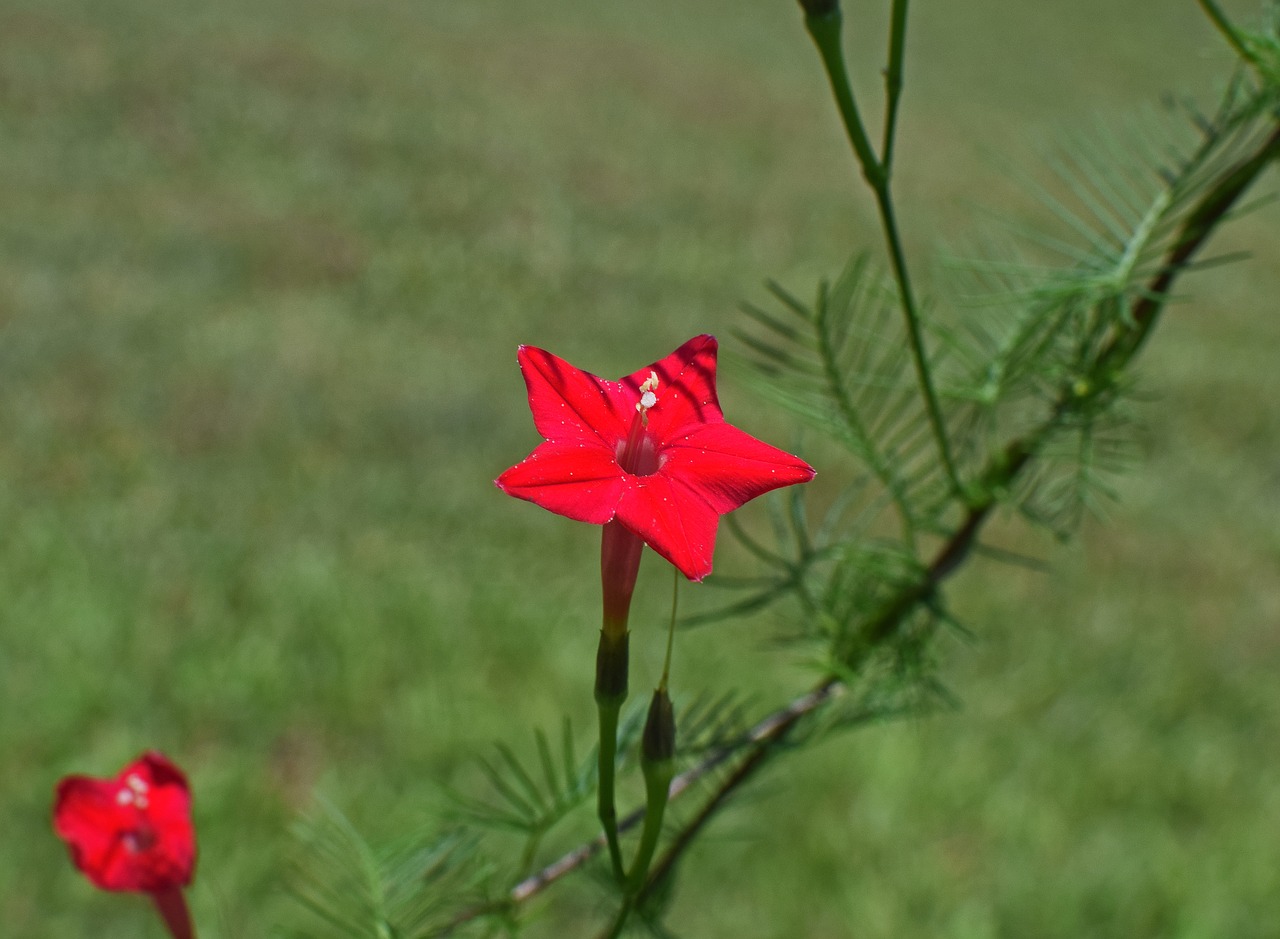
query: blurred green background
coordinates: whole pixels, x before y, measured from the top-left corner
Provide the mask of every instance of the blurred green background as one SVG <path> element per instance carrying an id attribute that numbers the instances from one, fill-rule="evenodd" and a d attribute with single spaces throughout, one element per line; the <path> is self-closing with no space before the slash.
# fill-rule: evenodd
<path id="1" fill-rule="evenodd" d="M 438 783 L 473 784 L 471 757 L 496 738 L 527 750 L 527 727 L 574 714 L 586 746 L 597 611 L 596 532 L 500 496 L 490 480 L 536 443 L 513 356 L 518 342 L 538 344 L 606 377 L 634 370 L 701 330 L 729 335 L 740 298 L 762 301 L 770 275 L 802 294 L 878 237 L 794 3 L 392 0 L 6 0 L 0 7 L 0 931 L 6 937 L 159 937 L 143 901 L 96 894 L 72 869 L 47 823 L 53 784 L 65 772 L 111 773 L 149 746 L 169 752 L 193 777 L 202 857 L 192 900 L 205 939 L 295 934 L 298 909 L 280 890 L 290 823 L 319 786 L 375 838 L 421 823 L 439 802 Z M 953 584 L 952 599 L 980 638 L 942 650 L 960 711 L 859 732 L 784 763 L 689 856 L 671 922 L 684 937 L 1268 937 L 1280 917 L 1280 325 L 1280 226 L 1274 206 L 1235 223 L 1213 250 L 1250 250 L 1256 259 L 1189 279 L 1142 363 L 1143 457 L 1112 516 L 1065 549 L 1008 524 L 997 539 L 1049 559 L 1047 575 L 978 562 Z M 986 1 L 915 8 L 897 180 L 903 224 L 921 261 L 968 233 L 986 208 L 1022 221 L 1044 216 L 1003 171 L 1034 164 L 1046 145 L 1189 92 L 1208 105 L 1231 69 L 1227 50 L 1191 3 L 1008 4 Z M 784 624 L 771 617 L 682 637 L 675 684 L 754 693 L 763 709 L 813 678 L 768 641 Z M 854 67 L 869 102 L 878 103 L 885 4 L 847 3 Z M 636 687 L 653 679 L 668 579 L 656 563 L 642 573 Z M 531 935 L 591 935 L 601 908 L 579 890 L 552 892 Z M 732 371 L 721 380 L 725 412 L 748 431 L 790 433 Z"/>

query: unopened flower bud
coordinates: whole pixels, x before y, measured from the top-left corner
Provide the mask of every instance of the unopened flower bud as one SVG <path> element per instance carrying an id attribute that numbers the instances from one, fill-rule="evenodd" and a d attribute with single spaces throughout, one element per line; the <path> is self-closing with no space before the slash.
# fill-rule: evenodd
<path id="1" fill-rule="evenodd" d="M 668 764 L 667 773 L 670 779 L 670 764 L 674 757 L 675 750 L 676 728 L 672 704 L 666 689 L 660 688 L 654 692 L 643 733 L 641 745 L 642 765 L 651 766 L 663 763 Z"/>

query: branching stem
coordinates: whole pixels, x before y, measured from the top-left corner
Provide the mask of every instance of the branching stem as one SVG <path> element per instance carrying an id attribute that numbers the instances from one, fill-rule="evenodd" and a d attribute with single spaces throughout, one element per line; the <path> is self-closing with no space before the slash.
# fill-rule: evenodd
<path id="1" fill-rule="evenodd" d="M 903 77 L 905 57 L 905 41 L 909 0 L 894 0 L 891 17 L 888 65 L 885 74 L 886 106 L 882 152 L 882 161 L 887 173 L 892 168 L 896 135 L 898 111 L 903 85 Z"/>
<path id="2" fill-rule="evenodd" d="M 842 15 L 838 8 L 829 13 L 805 18 L 806 27 L 820 53 L 843 124 L 865 178 L 870 186 L 878 191 L 882 186 L 887 170 L 875 153 L 863 122 L 846 68 L 841 40 L 842 26 Z"/>
<path id="3" fill-rule="evenodd" d="M 846 132 L 867 183 L 873 190 L 907 328 L 908 339 L 918 381 L 940 460 L 953 492 L 963 492 L 955 464 L 926 353 L 919 309 L 914 293 L 897 220 L 890 184 L 898 108 L 901 92 L 908 0 L 895 0 L 892 16 L 889 69 L 886 73 L 887 106 L 885 118 L 883 158 L 878 158 L 873 149 L 854 95 L 845 63 L 841 39 L 842 16 L 838 8 L 829 13 L 805 16 L 806 27 L 819 51 Z"/>
<path id="4" fill-rule="evenodd" d="M 598 814 L 609 849 L 611 864 L 615 878 L 622 884 L 625 880 L 625 872 L 619 839 L 615 793 L 617 730 L 622 700 L 598 700 L 599 748 L 598 775 Z"/>

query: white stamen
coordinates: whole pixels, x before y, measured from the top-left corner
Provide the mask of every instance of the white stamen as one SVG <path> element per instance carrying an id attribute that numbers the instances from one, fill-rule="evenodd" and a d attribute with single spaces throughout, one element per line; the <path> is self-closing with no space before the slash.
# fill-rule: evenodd
<path id="1" fill-rule="evenodd" d="M 121 789 L 116 796 L 116 802 L 122 806 L 132 804 L 135 797 L 133 792 L 128 789 Z"/>
<path id="2" fill-rule="evenodd" d="M 655 393 L 659 385 L 659 379 L 656 372 L 651 371 L 649 376 L 640 386 L 641 397 L 639 402 L 636 407 L 637 411 L 643 413 L 657 404 L 657 397 Z"/>

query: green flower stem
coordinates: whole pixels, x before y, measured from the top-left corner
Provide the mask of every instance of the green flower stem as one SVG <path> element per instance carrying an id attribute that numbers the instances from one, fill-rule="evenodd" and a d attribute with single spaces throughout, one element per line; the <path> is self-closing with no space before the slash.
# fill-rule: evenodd
<path id="1" fill-rule="evenodd" d="M 595 697 L 597 704 L 599 732 L 598 755 L 598 812 L 609 851 L 613 873 L 619 884 L 625 883 L 626 877 L 619 840 L 615 791 L 616 787 L 617 737 L 620 710 L 627 696 L 627 679 L 629 652 L 628 632 L 602 631 L 597 657 Z"/>
<path id="2" fill-rule="evenodd" d="M 644 825 L 635 865 L 627 879 L 623 901 L 610 927 L 604 935 L 609 939 L 617 939 L 634 908 L 637 899 L 646 887 L 646 880 L 656 849 L 662 827 L 662 819 L 668 799 L 667 795 L 673 774 L 669 770 L 664 784 L 655 779 L 651 782 L 646 775 L 647 801 L 648 805 L 644 819 Z M 661 796 L 657 795 L 657 785 L 661 785 Z M 672 765 L 668 760 L 668 768 Z"/>
<path id="3" fill-rule="evenodd" d="M 925 353 L 921 321 L 897 224 L 890 186 L 891 163 L 903 64 L 907 6 L 906 0 L 895 0 L 891 36 L 890 68 L 887 74 L 889 103 L 886 116 L 884 161 L 875 155 L 852 90 L 844 60 L 841 41 L 842 15 L 838 9 L 822 15 L 805 15 L 805 25 L 819 51 L 848 137 L 866 180 L 874 192 L 907 327 L 908 337 L 917 376 L 940 459 L 954 493 L 963 493 Z"/>
<path id="4" fill-rule="evenodd" d="M 674 774 L 675 737 L 676 731 L 674 713 L 668 691 L 668 685 L 678 607 L 679 573 L 673 566 L 672 608 L 662 675 L 658 688 L 654 690 L 641 741 L 641 766 L 646 788 L 646 800 L 641 837 L 632 866 L 623 883 L 623 901 L 612 925 L 606 935 L 611 938 L 619 935 L 633 908 L 636 899 L 645 888 L 648 875 L 662 831 L 662 823 Z"/>
<path id="5" fill-rule="evenodd" d="M 905 41 L 908 7 L 909 0 L 894 0 L 891 17 L 890 38 L 888 65 L 885 75 L 886 93 L 886 107 L 882 153 L 882 161 L 887 173 L 893 162 L 899 104 L 903 85 Z"/>
<path id="6" fill-rule="evenodd" d="M 599 723 L 598 814 L 605 836 L 615 877 L 619 883 L 624 883 L 626 879 L 619 840 L 615 796 L 615 775 L 617 730 L 621 701 L 608 702 L 597 702 Z"/>
<path id="7" fill-rule="evenodd" d="M 828 13 L 805 17 L 806 28 L 819 50 L 846 131 L 868 184 L 876 191 L 881 187 L 886 171 L 874 152 L 854 96 L 844 60 L 841 39 L 843 13 L 837 8 Z"/>
<path id="8" fill-rule="evenodd" d="M 672 607 L 661 680 L 652 697 L 641 741 L 641 766 L 646 788 L 646 807 L 640 843 L 625 885 L 626 900 L 620 913 L 619 923 L 624 922 L 632 901 L 644 888 L 662 830 L 663 817 L 670 798 L 670 787 L 674 776 L 676 724 L 668 687 L 677 615 L 680 578 L 678 571 L 673 568 Z"/>
<path id="9" fill-rule="evenodd" d="M 669 798 L 670 785 L 674 775 L 674 716 L 669 696 L 664 686 L 655 691 L 645 728 L 642 750 L 642 767 L 646 788 L 646 811 L 639 847 L 626 883 L 627 896 L 636 896 L 644 886 L 662 830 L 662 821 Z"/>

